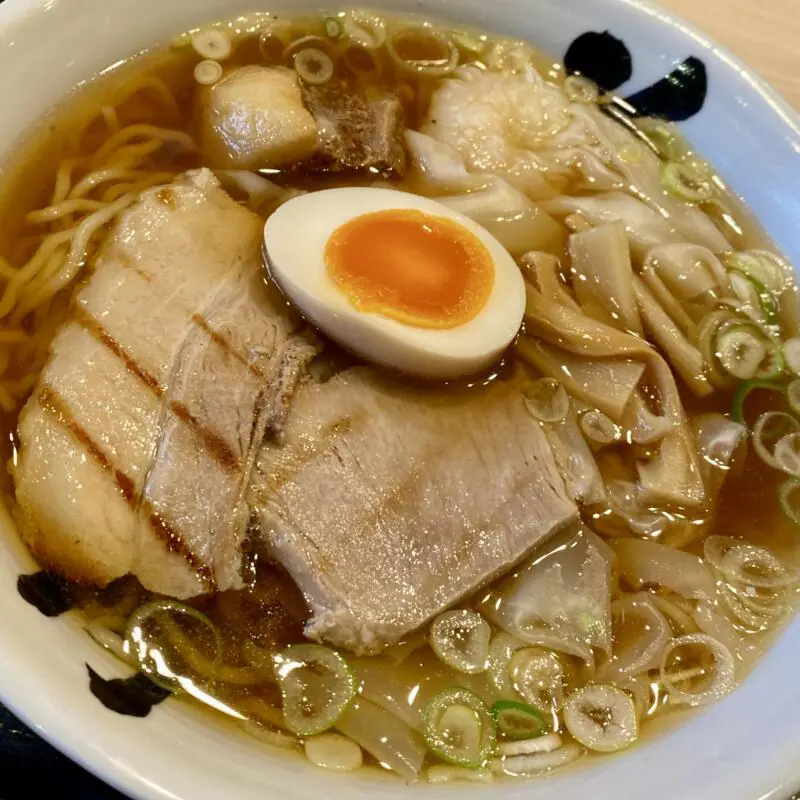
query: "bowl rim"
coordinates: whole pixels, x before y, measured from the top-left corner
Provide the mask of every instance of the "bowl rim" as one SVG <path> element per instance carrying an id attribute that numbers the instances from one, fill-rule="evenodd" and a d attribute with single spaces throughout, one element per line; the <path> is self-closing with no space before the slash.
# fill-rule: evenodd
<path id="1" fill-rule="evenodd" d="M 128 796 L 144 800 L 183 800 L 165 788 L 148 780 L 146 776 L 127 768 L 123 760 L 114 758 L 100 747 L 88 747 L 82 743 L 82 727 L 60 714 L 56 703 L 44 701 L 25 689 L 25 677 L 20 680 L 7 682 L 2 688 L 2 703 L 52 746 L 107 784 Z M 721 64 L 727 72 L 734 73 L 747 88 L 765 101 L 781 125 L 789 128 L 800 143 L 800 109 L 794 107 L 754 68 L 677 14 L 665 8 L 653 0 L 602 0 L 606 5 L 617 8 L 622 13 L 655 17 L 660 25 L 673 27 L 694 41 L 707 57 Z M 53 0 L 0 0 L 0 31 L 22 22 L 33 13 L 46 11 Z M 792 776 L 783 775 L 775 775 L 774 782 L 781 782 L 760 800 L 777 800 L 780 792 L 790 793 L 800 786 L 800 763 L 794 761 Z M 381 7 L 381 0 L 366 4 Z M 0 518 L 7 516 L 5 509 L 0 509 Z M 789 781 L 797 781 L 796 787 L 789 786 Z M 778 647 L 775 641 L 770 649 Z"/>

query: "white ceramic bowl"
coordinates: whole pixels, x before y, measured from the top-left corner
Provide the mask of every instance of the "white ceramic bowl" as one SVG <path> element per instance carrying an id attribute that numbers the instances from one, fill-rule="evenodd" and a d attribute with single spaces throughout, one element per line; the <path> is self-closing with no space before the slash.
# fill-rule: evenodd
<path id="1" fill-rule="evenodd" d="M 150 800 L 246 800 L 318 798 L 329 800 L 458 796 L 463 800 L 487 797 L 575 800 L 674 800 L 784 800 L 800 786 L 800 683 L 797 664 L 800 651 L 800 619 L 792 625 L 738 691 L 668 735 L 652 738 L 619 758 L 593 760 L 584 768 L 548 779 L 503 787 L 409 788 L 394 782 L 332 776 L 271 751 L 171 700 L 143 720 L 119 716 L 103 708 L 88 691 L 86 662 L 107 677 L 124 674 L 123 668 L 101 652 L 70 619 L 48 620 L 20 599 L 15 589 L 17 575 L 35 568 L 5 515 L 0 516 L 0 697 L 20 716 L 65 753 L 132 797 Z M 752 72 L 696 31 L 652 5 L 636 0 L 375 0 L 373 4 L 468 21 L 487 28 L 527 38 L 558 57 L 581 32 L 609 30 L 625 41 L 634 56 L 634 75 L 623 91 L 648 85 L 690 54 L 703 59 L 709 72 L 709 93 L 704 110 L 683 126 L 688 136 L 743 196 L 785 254 L 800 265 L 800 122 L 796 114 Z M 6 151 L 25 130 L 73 88 L 110 65 L 198 23 L 264 7 L 263 0 L 6 0 L 0 7 L 0 151 Z M 325 0 L 277 0 L 272 10 L 312 9 Z"/>

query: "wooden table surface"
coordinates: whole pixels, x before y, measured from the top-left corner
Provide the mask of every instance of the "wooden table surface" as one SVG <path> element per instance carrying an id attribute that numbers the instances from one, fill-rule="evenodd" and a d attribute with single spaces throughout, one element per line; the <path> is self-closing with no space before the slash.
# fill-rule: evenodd
<path id="1" fill-rule="evenodd" d="M 659 0 L 662 5 L 692 23 L 731 51 L 770 82 L 786 99 L 800 110 L 800 11 L 795 0 Z"/>

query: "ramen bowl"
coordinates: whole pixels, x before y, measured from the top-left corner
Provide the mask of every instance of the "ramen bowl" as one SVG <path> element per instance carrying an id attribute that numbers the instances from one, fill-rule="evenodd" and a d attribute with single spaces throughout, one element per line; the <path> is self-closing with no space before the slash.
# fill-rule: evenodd
<path id="1" fill-rule="evenodd" d="M 73 618 L 47 619 L 19 596 L 17 576 L 37 569 L 5 512 L 0 527 L 0 699 L 56 748 L 119 790 L 141 800 L 204 800 L 282 797 L 287 800 L 458 796 L 470 800 L 489 795 L 532 800 L 556 796 L 564 800 L 595 798 L 670 800 L 676 797 L 709 800 L 785 799 L 800 787 L 800 722 L 795 712 L 800 706 L 796 661 L 800 646 L 800 621 L 787 625 L 774 645 L 737 690 L 714 705 L 689 716 L 682 725 L 650 733 L 630 751 L 610 759 L 591 758 L 545 779 L 487 787 L 464 784 L 444 788 L 419 784 L 411 787 L 378 775 L 333 776 L 267 748 L 211 715 L 174 700 L 160 705 L 142 719 L 110 712 L 90 693 L 87 666 L 108 679 L 127 674 L 124 666 L 98 647 Z M 790 261 L 800 264 L 800 240 L 796 234 L 800 211 L 800 118 L 753 72 L 690 26 L 651 4 L 637 0 L 494 0 L 382 0 L 386 9 L 426 14 L 524 38 L 559 60 L 584 33 L 608 31 L 627 46 L 632 58 L 632 75 L 618 90 L 626 96 L 647 88 L 688 59 L 706 75 L 701 99 L 689 99 L 680 113 L 682 130 L 694 147 L 707 156 Z M 203 22 L 256 10 L 254 0 L 114 0 L 6 0 L 0 7 L 0 94 L 4 97 L 0 150 L 9 151 L 26 131 L 78 87 L 111 66 Z M 287 0 L 273 10 L 313 10 L 317 3 Z"/>

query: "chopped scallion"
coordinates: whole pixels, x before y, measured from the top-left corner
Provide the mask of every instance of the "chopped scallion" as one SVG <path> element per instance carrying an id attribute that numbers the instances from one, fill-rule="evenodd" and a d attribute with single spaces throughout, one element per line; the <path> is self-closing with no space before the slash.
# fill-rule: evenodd
<path id="1" fill-rule="evenodd" d="M 343 657 L 333 650 L 320 645 L 298 644 L 286 648 L 275 659 L 275 672 L 283 698 L 283 709 L 286 726 L 298 735 L 310 736 L 329 729 L 349 706 L 356 693 L 355 679 Z"/>
<path id="2" fill-rule="evenodd" d="M 783 386 L 779 383 L 773 380 L 761 379 L 746 380 L 738 387 L 734 395 L 732 411 L 732 417 L 734 421 L 742 424 L 747 425 L 745 418 L 745 404 L 747 399 L 751 393 L 757 390 L 764 390 L 783 394 L 784 390 Z"/>
<path id="3" fill-rule="evenodd" d="M 783 347 L 783 354 L 786 365 L 793 374 L 800 376 L 800 337 L 795 337 L 784 342 Z"/>
<path id="4" fill-rule="evenodd" d="M 590 749 L 601 752 L 616 752 L 629 746 L 637 740 L 639 733 L 638 716 L 633 698 L 626 692 L 613 686 L 596 684 L 587 686 L 571 695 L 564 708 L 564 719 L 567 729 L 577 741 Z"/>
<path id="5" fill-rule="evenodd" d="M 754 277 L 732 267 L 729 272 L 731 287 L 737 295 L 744 303 L 761 312 L 766 323 L 771 325 L 777 322 L 778 303 L 772 293 L 759 281 Z"/>
<path id="6" fill-rule="evenodd" d="M 716 354 L 724 369 L 730 374 L 742 380 L 748 380 L 755 376 L 767 355 L 767 350 L 761 339 L 748 330 L 737 328 L 726 330 L 717 337 L 716 348 Z"/>
<path id="7" fill-rule="evenodd" d="M 768 291 L 776 294 L 782 292 L 786 285 L 788 276 L 786 267 L 778 257 L 766 251 L 752 250 L 751 251 L 735 252 L 727 254 L 724 259 L 727 267 L 747 276 L 760 284 Z"/>
<path id="8" fill-rule="evenodd" d="M 325 17 L 324 24 L 325 35 L 333 39 L 339 38 L 343 32 L 343 27 L 341 22 L 335 17 Z"/>
<path id="9" fill-rule="evenodd" d="M 448 763 L 477 769 L 484 765 L 494 749 L 496 738 L 495 725 L 492 715 L 480 697 L 463 688 L 451 688 L 438 693 L 427 706 L 424 717 L 424 736 L 430 751 Z"/>
<path id="10" fill-rule="evenodd" d="M 531 739 L 541 736 L 547 732 L 549 726 L 543 715 L 535 708 L 527 704 L 514 701 L 502 700 L 497 702 L 492 706 L 491 711 L 497 725 L 498 732 L 506 738 L 516 740 L 524 740 Z M 510 755 L 520 753 L 506 753 Z"/>
<path id="11" fill-rule="evenodd" d="M 800 495 L 796 494 L 800 488 L 800 479 L 794 478 L 790 478 L 781 485 L 779 491 L 779 496 L 781 508 L 786 519 L 790 522 L 800 531 Z"/>
<path id="12" fill-rule="evenodd" d="M 485 37 L 481 37 L 463 32 L 454 32 L 451 36 L 453 42 L 464 53 L 473 58 L 478 58 L 485 52 L 487 45 Z"/>
<path id="13" fill-rule="evenodd" d="M 454 610 L 440 615 L 434 622 L 431 629 L 431 645 L 433 650 L 444 663 L 459 671 L 471 674 L 479 673 L 487 670 L 491 632 L 489 624 L 477 613 L 469 610 Z"/>
<path id="14" fill-rule="evenodd" d="M 224 31 L 216 29 L 210 29 L 196 33 L 192 38 L 191 42 L 195 52 L 203 58 L 218 61 L 222 61 L 226 59 L 231 55 L 232 49 L 232 43 L 230 38 Z"/>
<path id="15" fill-rule="evenodd" d="M 684 202 L 694 204 L 710 200 L 713 196 L 713 189 L 711 184 L 709 170 L 705 165 L 695 162 L 669 162 L 662 167 L 662 182 L 665 188 Z"/>
<path id="16" fill-rule="evenodd" d="M 333 62 L 327 54 L 317 48 L 306 48 L 301 50 L 294 55 L 294 68 L 304 82 L 314 85 L 320 85 L 328 82 L 332 78 L 334 70 Z"/>
<path id="17" fill-rule="evenodd" d="M 664 160 L 668 162 L 680 162 L 685 154 L 685 148 L 675 128 L 669 124 L 658 120 L 650 121 L 644 120 L 639 123 L 640 131 L 656 149 Z"/>

